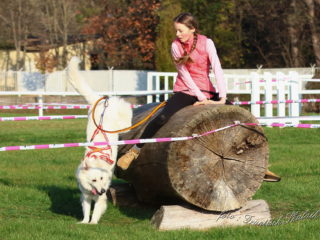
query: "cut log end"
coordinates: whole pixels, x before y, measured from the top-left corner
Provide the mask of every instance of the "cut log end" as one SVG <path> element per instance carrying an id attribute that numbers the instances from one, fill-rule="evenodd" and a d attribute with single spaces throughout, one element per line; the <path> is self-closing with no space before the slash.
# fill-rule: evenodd
<path id="1" fill-rule="evenodd" d="M 264 174 L 266 170 L 268 154 L 268 148 L 267 141 L 264 135 L 261 127 L 249 128 L 241 126 L 231 128 L 189 141 L 180 142 L 176 142 L 170 145 L 170 154 L 168 158 L 168 171 L 172 184 L 179 195 L 189 202 L 204 209 L 218 211 L 224 211 L 237 209 L 244 205 L 249 198 L 255 193 L 262 183 Z M 224 127 L 231 124 L 237 120 L 243 122 L 256 122 L 255 118 L 242 111 L 239 107 L 222 106 L 208 111 L 203 111 L 199 114 L 193 114 L 192 121 L 188 122 L 188 127 L 181 129 L 178 136 L 187 136 L 193 133 L 199 134 L 216 129 Z"/>

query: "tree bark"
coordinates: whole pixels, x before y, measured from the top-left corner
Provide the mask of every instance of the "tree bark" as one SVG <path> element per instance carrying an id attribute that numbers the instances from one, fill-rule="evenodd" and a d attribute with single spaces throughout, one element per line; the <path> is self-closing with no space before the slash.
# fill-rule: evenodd
<path id="1" fill-rule="evenodd" d="M 138 158 L 134 160 L 126 171 L 116 168 L 116 175 L 132 183 L 136 191 L 139 201 L 160 204 L 176 202 L 182 199 L 204 209 L 216 211 L 226 211 L 240 208 L 253 196 L 262 183 L 268 160 L 268 144 L 262 128 L 258 126 L 251 127 L 238 126 L 188 141 L 153 143 L 145 144 Z M 153 137 L 174 137 L 189 136 L 202 133 L 232 124 L 236 121 L 257 123 L 257 121 L 251 113 L 237 106 L 217 105 L 208 105 L 204 106 L 190 106 L 178 111 Z M 134 123 L 145 117 L 155 105 L 151 104 L 138 109 L 134 111 Z M 139 138 L 146 124 L 120 136 L 123 139 L 130 139 Z M 125 153 L 131 146 L 120 146 L 118 158 Z"/>
<path id="2" fill-rule="evenodd" d="M 300 53 L 299 44 L 299 40 L 300 28 L 299 19 L 301 19 L 301 15 L 300 17 L 297 12 L 297 4 L 296 0 L 292 0 L 290 4 L 291 10 L 288 15 L 288 30 L 290 42 L 290 66 L 295 67 L 300 67 L 302 66 Z"/>
<path id="3" fill-rule="evenodd" d="M 315 11 L 315 1 L 313 0 L 304 0 L 305 3 L 307 7 L 308 15 L 308 19 L 311 31 L 312 44 L 313 46 L 316 63 L 317 66 L 320 66 L 320 32 L 318 27 L 319 23 L 317 21 Z M 316 2 L 319 4 L 319 1 Z"/>

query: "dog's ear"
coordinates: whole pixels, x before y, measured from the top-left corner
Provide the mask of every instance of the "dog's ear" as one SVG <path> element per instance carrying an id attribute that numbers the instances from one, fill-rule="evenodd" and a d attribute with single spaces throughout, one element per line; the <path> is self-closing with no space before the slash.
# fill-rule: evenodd
<path id="1" fill-rule="evenodd" d="M 84 165 L 84 170 L 88 170 L 89 168 L 88 164 L 86 162 Z"/>
<path id="2" fill-rule="evenodd" d="M 89 168 L 89 166 L 85 160 L 83 160 L 82 164 L 83 170 L 88 170 Z"/>

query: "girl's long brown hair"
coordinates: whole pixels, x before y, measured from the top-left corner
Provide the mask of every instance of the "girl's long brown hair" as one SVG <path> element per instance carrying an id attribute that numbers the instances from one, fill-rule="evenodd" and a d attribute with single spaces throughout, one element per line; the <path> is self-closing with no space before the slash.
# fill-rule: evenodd
<path id="1" fill-rule="evenodd" d="M 196 47 L 197 42 L 198 38 L 198 25 L 196 20 L 194 16 L 190 13 L 181 13 L 173 19 L 174 22 L 183 24 L 189 28 L 190 29 L 195 29 L 194 36 L 193 44 L 189 53 L 188 53 L 183 44 L 182 45 L 184 51 L 183 56 L 176 60 L 175 61 L 174 59 L 175 63 L 179 64 L 192 63 L 193 61 L 190 56 L 190 55 L 194 50 Z"/>

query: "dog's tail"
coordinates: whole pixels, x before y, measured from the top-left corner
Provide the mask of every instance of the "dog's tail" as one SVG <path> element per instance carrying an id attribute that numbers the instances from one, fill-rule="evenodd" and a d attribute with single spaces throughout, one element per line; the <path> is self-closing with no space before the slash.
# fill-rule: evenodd
<path id="1" fill-rule="evenodd" d="M 81 95 L 85 97 L 89 104 L 94 104 L 99 98 L 99 97 L 90 87 L 84 78 L 80 73 L 79 70 L 79 66 L 80 60 L 79 58 L 74 56 L 70 61 L 66 70 L 67 70 L 67 76 L 68 80 L 72 85 Z"/>

